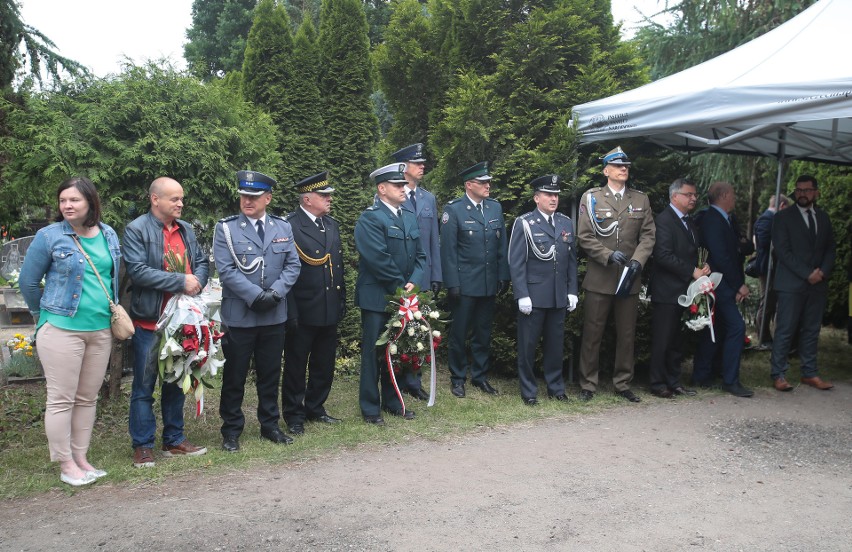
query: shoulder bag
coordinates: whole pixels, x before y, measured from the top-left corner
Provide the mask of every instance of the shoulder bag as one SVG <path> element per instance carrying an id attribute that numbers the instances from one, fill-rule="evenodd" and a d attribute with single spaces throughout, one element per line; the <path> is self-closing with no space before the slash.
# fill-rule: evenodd
<path id="1" fill-rule="evenodd" d="M 111 295 L 108 291 L 89 255 L 85 252 L 76 236 L 74 236 L 74 240 L 82 253 L 89 263 L 108 299 L 111 313 L 111 319 L 110 328 L 114 337 L 119 340 L 124 340 L 128 339 L 134 335 L 135 329 L 132 320 L 126 311 L 120 304 L 116 304 L 112 299 Z"/>

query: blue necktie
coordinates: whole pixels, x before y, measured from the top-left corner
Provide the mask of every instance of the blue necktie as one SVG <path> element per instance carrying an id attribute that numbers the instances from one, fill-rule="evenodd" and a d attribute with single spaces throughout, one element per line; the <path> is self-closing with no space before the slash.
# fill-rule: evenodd
<path id="1" fill-rule="evenodd" d="M 257 233 L 262 243 L 264 241 L 265 237 L 265 232 L 263 226 L 263 221 L 258 219 L 256 229 L 257 229 Z"/>

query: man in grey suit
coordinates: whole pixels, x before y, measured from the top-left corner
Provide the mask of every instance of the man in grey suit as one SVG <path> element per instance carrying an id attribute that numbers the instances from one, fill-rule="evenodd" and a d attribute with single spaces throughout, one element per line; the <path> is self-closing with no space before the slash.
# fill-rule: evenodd
<path id="1" fill-rule="evenodd" d="M 801 364 L 801 382 L 821 390 L 829 390 L 834 386 L 819 377 L 817 365 L 817 348 L 823 313 L 827 302 L 828 279 L 835 260 L 835 240 L 829 217 L 823 210 L 816 208 L 815 203 L 819 196 L 816 177 L 803 175 L 797 179 L 794 195 L 796 206 L 779 212 L 775 215 L 772 227 L 772 240 L 778 263 L 774 286 L 778 296 L 775 334 L 771 358 L 771 375 L 776 390 L 789 391 L 794 388 L 786 381 L 787 359 L 793 337 L 798 332 L 799 339 L 798 347 Z"/>
<path id="2" fill-rule="evenodd" d="M 226 328 L 222 342 L 225 361 L 219 412 L 223 422 L 221 429 L 224 451 L 235 452 L 239 450 L 239 437 L 243 431 L 245 420 L 242 410 L 245 384 L 250 362 L 254 356 L 258 402 L 257 413 L 261 428 L 261 437 L 279 444 L 291 444 L 292 438 L 279 429 L 278 394 L 287 310 L 286 296 L 299 276 L 300 264 L 290 224 L 282 218 L 266 213 L 276 181 L 262 173 L 240 170 L 237 174 L 241 214 L 219 220 L 214 235 L 213 251 L 222 286 L 221 319 Z"/>
<path id="3" fill-rule="evenodd" d="M 423 144 L 417 143 L 398 150 L 391 155 L 395 161 L 406 164 L 405 175 L 406 182 L 405 186 L 406 200 L 401 207 L 415 214 L 420 232 L 420 242 L 426 256 L 426 264 L 421 281 L 416 282 L 422 290 L 431 289 L 436 296 L 442 286 L 442 273 L 439 245 L 438 211 L 435 196 L 419 184 L 424 176 L 425 158 L 423 151 Z M 428 395 L 422 388 L 422 371 L 407 373 L 403 386 L 405 391 L 419 400 L 428 400 Z"/>
<path id="4" fill-rule="evenodd" d="M 508 260 L 514 295 L 518 302 L 518 367 L 521 395 L 524 403 L 531 406 L 537 405 L 537 385 L 533 370 L 537 343 L 543 334 L 543 373 L 549 397 L 559 401 L 568 401 L 562 372 L 563 360 L 564 326 L 566 310 L 573 311 L 578 303 L 577 264 L 574 227 L 570 218 L 557 212 L 560 178 L 556 175 L 545 175 L 531 181 L 536 209 L 517 218 L 514 224 L 508 251 Z"/>

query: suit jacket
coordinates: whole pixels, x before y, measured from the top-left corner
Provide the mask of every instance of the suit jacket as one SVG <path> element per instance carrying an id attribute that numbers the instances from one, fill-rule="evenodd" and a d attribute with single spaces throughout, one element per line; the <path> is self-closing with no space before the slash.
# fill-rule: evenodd
<path id="1" fill-rule="evenodd" d="M 411 203 L 409 195 L 401 207 L 415 214 L 420 231 L 420 237 L 421 245 L 426 255 L 426 267 L 424 271 L 422 280 L 416 283 L 424 290 L 430 289 L 431 282 L 443 282 L 439 244 L 438 210 L 435 195 L 419 186 L 415 190 L 416 211 Z"/>
<path id="2" fill-rule="evenodd" d="M 693 272 L 698 264 L 698 232 L 690 216 L 687 221 L 688 229 L 683 223 L 670 204 L 655 219 L 656 232 L 653 252 L 654 258 L 653 272 L 650 283 L 651 302 L 677 304 L 679 296 L 685 293 L 692 280 Z"/>
<path id="3" fill-rule="evenodd" d="M 301 207 L 284 217 L 291 225 L 301 264 L 300 274 L 287 297 L 288 318 L 298 318 L 301 324 L 313 326 L 329 326 L 337 324 L 344 314 L 346 295 L 341 240 L 337 221 L 328 215 L 321 217 L 325 232 L 321 231 Z"/>
<path id="4" fill-rule="evenodd" d="M 648 198 L 644 193 L 626 187 L 621 201 L 616 203 L 611 192 L 607 186 L 588 189 L 581 198 L 577 227 L 577 236 L 579 245 L 589 257 L 587 272 L 582 285 L 583 289 L 599 293 L 614 295 L 624 267 L 616 263 L 609 264 L 609 257 L 614 250 L 618 250 L 645 267 L 654 247 L 655 231 L 653 215 Z M 592 222 L 592 218 L 605 229 L 616 219 L 619 223 L 618 231 L 608 236 L 599 235 Z M 630 294 L 637 294 L 641 285 L 641 278 L 636 277 Z"/>
<path id="5" fill-rule="evenodd" d="M 772 238 L 778 262 L 774 283 L 775 290 L 786 292 L 801 292 L 806 290 L 808 286 L 807 278 L 815 268 L 820 268 L 827 278 L 815 286 L 827 290 L 827 280 L 835 263 L 835 240 L 829 217 L 822 209 L 814 208 L 814 214 L 817 225 L 817 234 L 815 242 L 811 240 L 808 227 L 798 207 L 794 205 L 777 213 L 772 224 Z"/>
<path id="6" fill-rule="evenodd" d="M 741 252 L 740 247 L 738 233 L 734 227 L 717 209 L 710 207 L 704 212 L 699 224 L 700 245 L 708 250 L 708 263 L 712 272 L 722 272 L 723 278 L 716 290 L 716 294 L 721 297 L 725 297 L 732 300 L 745 281 L 743 268 L 744 256 Z"/>
<path id="7" fill-rule="evenodd" d="M 287 304 L 284 299 L 299 276 L 301 263 L 296 252 L 291 225 L 282 218 L 267 213 L 263 242 L 251 222 L 243 213 L 220 220 L 215 229 L 213 247 L 214 257 L 222 286 L 221 318 L 225 325 L 233 327 L 250 327 L 279 324 L 287 320 Z M 250 306 L 262 291 L 268 288 L 277 292 L 283 299 L 275 309 L 260 313 L 251 310 Z M 254 272 L 247 274 L 237 265 L 248 266 L 257 258 L 262 258 L 263 262 Z M 226 225 L 230 232 L 233 251 L 226 240 L 224 230 Z"/>
<path id="8" fill-rule="evenodd" d="M 459 288 L 461 295 L 480 297 L 495 296 L 499 282 L 511 280 L 507 260 L 507 242 L 505 223 L 500 202 L 487 198 L 482 202 L 483 210 L 482 217 L 466 194 L 445 204 L 441 222 L 441 254 L 444 286 L 448 288 Z"/>
<path id="9" fill-rule="evenodd" d="M 426 262 L 425 254 L 420 244 L 420 233 L 415 216 L 410 211 L 401 210 L 401 217 L 397 217 L 383 203 L 379 202 L 363 211 L 357 222 L 354 233 L 355 245 L 360 256 L 355 293 L 355 305 L 367 311 L 384 312 L 388 301 L 386 297 L 395 293 L 397 288 L 402 287 L 409 282 L 416 283 L 422 280 Z"/>
<path id="10" fill-rule="evenodd" d="M 567 308 L 567 294 L 578 295 L 577 275 L 577 261 L 573 223 L 570 218 L 561 213 L 555 213 L 553 227 L 544 219 L 537 209 L 517 218 L 514 223 L 508 251 L 508 260 L 515 299 L 529 297 L 536 308 Z M 551 260 L 543 261 L 535 255 L 533 248 L 542 254 L 547 252 L 555 245 L 555 257 Z M 528 238 L 524 230 L 523 220 L 529 225 L 530 233 Z"/>

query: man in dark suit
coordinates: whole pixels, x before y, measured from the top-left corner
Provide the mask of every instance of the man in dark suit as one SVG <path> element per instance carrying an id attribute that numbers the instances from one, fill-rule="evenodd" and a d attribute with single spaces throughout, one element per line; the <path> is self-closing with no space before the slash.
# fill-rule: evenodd
<path id="1" fill-rule="evenodd" d="M 425 160 L 422 143 L 418 143 L 403 148 L 392 154 L 395 161 L 406 164 L 405 178 L 407 182 L 405 186 L 406 198 L 402 208 L 415 214 L 420 232 L 420 242 L 426 256 L 426 266 L 421 282 L 416 282 L 422 290 L 431 290 L 436 296 L 442 286 L 442 274 L 439 244 L 438 212 L 435 196 L 420 185 L 424 174 Z M 422 371 L 406 372 L 404 388 L 412 396 L 420 400 L 428 400 L 428 395 L 422 388 Z"/>
<path id="2" fill-rule="evenodd" d="M 788 391 L 792 389 L 785 377 L 788 366 L 787 358 L 794 335 L 798 332 L 798 347 L 801 364 L 801 382 L 821 390 L 831 389 L 833 385 L 819 377 L 817 365 L 817 348 L 823 313 L 827 302 L 828 279 L 835 260 L 835 240 L 829 217 L 823 210 L 816 208 L 815 203 L 819 196 L 817 179 L 809 175 L 802 175 L 797 180 L 795 187 L 795 207 L 778 213 L 773 223 L 772 238 L 778 261 L 778 268 L 774 281 L 774 288 L 778 295 L 776 330 L 771 359 L 771 376 L 778 391 Z"/>
<path id="3" fill-rule="evenodd" d="M 465 397 L 465 382 L 469 369 L 472 384 L 485 393 L 495 395 L 499 392 L 486 380 L 490 364 L 492 325 L 497 295 L 508 289 L 510 277 L 507 259 L 507 243 L 505 223 L 500 202 L 489 198 L 491 177 L 487 162 L 480 162 L 462 171 L 459 175 L 464 184 L 466 194 L 447 203 L 444 208 L 440 233 L 443 279 L 451 306 L 453 320 L 449 329 L 449 367 L 451 374 L 452 394 L 459 398 Z M 472 364 L 468 367 L 466 341 L 470 334 Z"/>
<path id="4" fill-rule="evenodd" d="M 777 202 L 774 194 L 770 198 L 768 208 L 759 216 L 754 225 L 754 243 L 757 254 L 757 266 L 759 274 L 760 290 L 761 296 L 757 316 L 758 332 L 759 338 L 758 349 L 763 350 L 771 348 L 772 338 L 770 326 L 775 316 L 777 303 L 777 296 L 769 280 L 769 268 L 771 253 L 771 238 L 773 218 L 777 211 L 783 210 L 788 204 L 788 198 L 782 194 Z M 778 270 L 773 261 L 773 274 Z"/>
<path id="5" fill-rule="evenodd" d="M 559 401 L 568 401 L 563 376 L 563 359 L 564 325 L 566 310 L 573 311 L 578 304 L 577 262 L 574 227 L 570 218 L 557 212 L 560 178 L 556 175 L 545 175 L 531 181 L 536 209 L 517 218 L 514 225 L 509 246 L 508 259 L 514 294 L 518 302 L 518 368 L 522 401 L 529 406 L 537 405 L 537 385 L 534 373 L 535 352 L 539 339 L 544 335 L 542 369 L 549 397 Z"/>
<path id="6" fill-rule="evenodd" d="M 715 291 L 716 296 L 714 326 L 718 343 L 712 340 L 709 329 L 702 330 L 699 346 L 694 359 L 693 382 L 704 387 L 712 385 L 713 373 L 712 366 L 717 347 L 721 346 L 720 362 L 723 381 L 722 389 L 738 397 L 751 397 L 754 391 L 743 386 L 739 380 L 741 356 L 744 346 L 745 324 L 737 304 L 748 296 L 750 290 L 745 284 L 743 268 L 744 256 L 741 250 L 739 236 L 730 215 L 735 208 L 736 194 L 731 184 L 724 182 L 713 182 L 708 191 L 710 206 L 702 217 L 699 225 L 701 246 L 708 250 L 708 263 L 712 272 L 719 272 L 724 276 Z"/>
<path id="7" fill-rule="evenodd" d="M 284 299 L 299 276 L 300 265 L 290 224 L 283 219 L 266 213 L 276 181 L 262 173 L 240 170 L 237 174 L 241 214 L 221 219 L 216 227 L 213 246 L 214 257 L 222 286 L 221 319 L 226 328 L 222 342 L 225 361 L 219 412 L 223 422 L 221 429 L 224 451 L 233 452 L 239 451 L 239 438 L 244 428 L 245 418 L 241 408 L 250 360 L 254 357 L 258 402 L 257 413 L 262 437 L 275 443 L 288 444 L 293 440 L 279 428 L 278 393 L 287 309 L 287 303 Z"/>
<path id="8" fill-rule="evenodd" d="M 341 240 L 337 221 L 330 216 L 333 188 L 329 182 L 327 171 L 300 180 L 295 186 L 299 196 L 299 207 L 284 218 L 290 223 L 301 264 L 299 277 L 287 297 L 288 318 L 286 323 L 287 333 L 285 341 L 285 367 L 282 382 L 282 413 L 291 434 L 303 435 L 305 420 L 333 424 L 341 421 L 329 415 L 324 407 L 332 386 L 338 340 L 337 326 L 345 311 L 345 287 Z"/>
<path id="9" fill-rule="evenodd" d="M 695 396 L 695 391 L 684 387 L 680 381 L 682 356 L 681 321 L 685 308 L 678 303 L 679 296 L 685 293 L 691 281 L 710 274 L 709 266 L 698 267 L 698 254 L 697 229 L 689 216 L 698 201 L 695 183 L 687 179 L 677 179 L 669 187 L 670 205 L 655 217 L 656 237 L 654 248 L 654 269 L 650 284 L 652 306 L 652 335 L 650 373 L 650 390 L 653 395 L 663 398 L 671 398 L 677 395 Z"/>
<path id="10" fill-rule="evenodd" d="M 422 279 L 425 266 L 425 255 L 420 244 L 420 234 L 415 215 L 400 208 L 405 199 L 405 164 L 395 163 L 373 171 L 370 177 L 377 185 L 377 201 L 363 212 L 356 223 L 354 234 L 355 245 L 360 256 L 355 293 L 355 305 L 361 308 L 362 332 L 359 401 L 361 412 L 366 423 L 384 425 L 380 410 L 412 420 L 415 412 L 404 408 L 392 385 L 382 350 L 375 345 L 388 320 L 386 295 L 394 295 L 399 287 L 409 292 Z M 381 397 L 377 386 L 381 378 Z"/>

